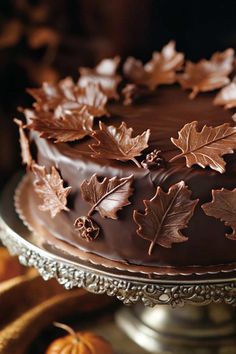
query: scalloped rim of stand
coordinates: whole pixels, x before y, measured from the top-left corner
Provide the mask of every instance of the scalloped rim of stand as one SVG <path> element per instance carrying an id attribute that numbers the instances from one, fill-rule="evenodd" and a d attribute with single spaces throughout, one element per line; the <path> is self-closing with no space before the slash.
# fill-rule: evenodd
<path id="1" fill-rule="evenodd" d="M 198 276 L 209 275 L 215 275 L 223 273 L 228 273 L 236 271 L 236 263 L 231 263 L 227 265 L 219 264 L 220 265 L 200 266 L 170 267 L 167 266 L 163 267 L 153 267 L 133 265 L 110 260 L 95 254 L 83 251 L 57 238 L 50 233 L 41 225 L 36 224 L 29 208 L 27 208 L 25 201 L 21 200 L 22 196 L 24 196 L 35 194 L 29 181 L 29 177 L 25 175 L 18 184 L 15 192 L 14 199 L 16 211 L 26 227 L 44 241 L 52 245 L 56 249 L 63 251 L 66 255 L 74 257 L 81 261 L 85 261 L 94 265 L 125 272 L 132 273 L 140 273 L 145 275 L 164 276 L 189 276 L 194 275 Z"/>

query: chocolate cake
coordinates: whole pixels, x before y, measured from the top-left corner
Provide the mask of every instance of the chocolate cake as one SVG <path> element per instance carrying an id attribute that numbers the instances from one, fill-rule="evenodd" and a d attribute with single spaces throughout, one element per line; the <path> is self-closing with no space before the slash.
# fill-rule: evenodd
<path id="1" fill-rule="evenodd" d="M 234 53 L 232 49 L 213 54 L 211 58 L 197 63 L 185 62 L 183 54 L 176 52 L 174 42 L 170 42 L 145 65 L 133 58 L 127 58 L 122 66 L 119 58 L 105 59 L 95 69 L 81 68 L 77 84 L 69 77 L 55 85 L 44 83 L 41 88 L 28 90 L 35 100 L 32 108 L 23 110 L 27 123 L 16 120 L 19 127 L 23 161 L 27 166 L 27 183 L 17 192 L 27 195 L 27 203 L 23 206 L 18 199 L 17 210 L 26 223 L 33 228 L 24 211 L 28 209 L 34 224 L 33 229 L 38 235 L 43 228 L 50 234 L 50 242 L 61 240 L 60 247 L 70 245 L 89 259 L 95 255 L 101 259 L 125 264 L 128 270 L 131 265 L 155 269 L 167 268 L 180 269 L 195 268 L 197 272 L 208 267 L 220 269 L 236 263 L 236 153 L 236 129 L 233 116 L 236 105 L 236 84 L 232 80 L 234 69 Z"/>

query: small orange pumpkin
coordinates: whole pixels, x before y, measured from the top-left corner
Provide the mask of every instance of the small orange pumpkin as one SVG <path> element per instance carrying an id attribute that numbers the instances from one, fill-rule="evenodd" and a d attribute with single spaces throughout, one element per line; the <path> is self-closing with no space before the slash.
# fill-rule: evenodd
<path id="1" fill-rule="evenodd" d="M 112 354 L 113 352 L 111 344 L 101 337 L 95 334 L 96 333 L 81 331 L 83 332 L 76 332 L 70 327 L 66 325 L 59 323 L 55 323 L 55 326 L 63 329 L 67 331 L 70 335 L 57 339 L 51 343 L 46 352 L 46 354 L 106 354 Z"/>
<path id="2" fill-rule="evenodd" d="M 12 257 L 5 248 L 4 248 L 0 246 L 0 282 L 4 281 L 23 274 L 25 273 L 25 267 L 21 266 L 17 258 L 18 257 Z"/>

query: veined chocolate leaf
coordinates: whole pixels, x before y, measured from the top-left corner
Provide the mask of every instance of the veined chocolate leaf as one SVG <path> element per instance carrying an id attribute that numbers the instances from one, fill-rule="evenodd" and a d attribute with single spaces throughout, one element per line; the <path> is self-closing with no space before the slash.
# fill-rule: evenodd
<path id="1" fill-rule="evenodd" d="M 85 180 L 81 185 L 81 189 L 82 195 L 85 201 L 89 202 L 92 206 L 88 214 L 89 217 L 95 209 L 98 211 L 102 217 L 106 217 L 114 219 L 117 219 L 117 211 L 130 204 L 128 199 L 132 194 L 133 190 L 131 186 L 133 179 L 133 175 L 128 176 L 130 177 L 122 178 L 115 177 L 108 179 L 110 178 L 105 177 L 100 183 L 96 174 L 94 174 L 89 181 Z"/>
<path id="2" fill-rule="evenodd" d="M 24 127 L 25 128 L 21 120 L 15 119 L 14 118 L 14 122 L 18 125 L 19 128 L 20 142 L 21 149 L 22 163 L 27 165 L 27 167 L 30 167 L 32 163 L 33 160 L 32 157 L 30 150 L 29 141 L 24 131 Z"/>
<path id="3" fill-rule="evenodd" d="M 112 59 L 105 59 L 100 62 L 94 69 L 83 67 L 79 68 L 80 76 L 78 84 L 81 88 L 85 88 L 89 83 L 95 83 L 100 85 L 102 90 L 108 98 L 113 98 L 118 99 L 117 88 L 118 85 L 121 80 L 120 76 L 116 74 L 116 72 L 120 62 L 120 57 L 117 56 Z"/>
<path id="4" fill-rule="evenodd" d="M 226 234 L 226 237 L 233 240 L 236 240 L 236 189 L 231 191 L 223 188 L 220 190 L 213 190 L 212 193 L 213 200 L 209 203 L 202 204 L 202 208 L 206 214 L 206 215 L 214 217 L 223 221 L 226 226 L 230 226 L 232 228 L 233 232 L 229 234 Z"/>
<path id="5" fill-rule="evenodd" d="M 32 170 L 36 178 L 34 182 L 34 188 L 39 197 L 43 200 L 43 204 L 39 205 L 39 209 L 43 211 L 49 211 L 53 219 L 59 212 L 63 210 L 67 211 L 69 210 L 66 205 L 67 203 L 67 197 L 70 191 L 71 191 L 71 187 L 63 188 L 63 181 L 60 176 L 54 165 L 51 169 L 51 173 L 47 173 L 45 166 L 40 166 L 36 164 L 32 164 Z"/>
<path id="6" fill-rule="evenodd" d="M 90 82 L 84 89 L 82 94 L 78 97 L 78 101 L 81 105 L 86 106 L 88 111 L 92 116 L 97 117 L 105 116 L 109 116 L 109 114 L 106 109 L 105 107 L 107 103 L 107 97 L 102 91 L 99 84 L 97 83 Z"/>
<path id="7" fill-rule="evenodd" d="M 198 200 L 190 200 L 191 193 L 185 185 L 183 181 L 182 181 L 170 187 L 168 193 L 163 192 L 161 188 L 157 187 L 155 196 L 150 200 L 144 200 L 145 210 L 144 214 L 139 213 L 136 209 L 134 212 L 134 220 L 138 226 L 137 233 L 139 236 L 149 241 L 150 243 L 148 254 L 151 255 L 154 247 L 157 244 L 166 248 L 171 248 L 172 243 L 178 243 L 187 241 L 187 238 L 179 231 L 187 227 L 188 222 L 192 216 Z"/>
<path id="8" fill-rule="evenodd" d="M 161 52 L 154 52 L 151 60 L 143 66 L 141 62 L 131 57 L 127 59 L 124 65 L 124 72 L 127 77 L 133 82 L 138 85 L 148 86 L 150 90 L 154 90 L 158 85 L 163 84 L 173 84 L 176 80 L 176 71 L 182 67 L 184 61 L 184 57 L 183 53 L 176 52 L 175 47 L 175 41 L 171 41 L 165 46 L 164 46 Z"/>
<path id="9" fill-rule="evenodd" d="M 209 61 L 204 59 L 197 63 L 187 62 L 184 73 L 179 75 L 178 76 L 178 80 L 181 85 L 184 89 L 192 89 L 189 98 L 193 100 L 199 92 L 204 92 L 214 90 L 222 87 L 226 85 L 230 82 L 228 76 L 233 69 L 234 50 L 230 48 L 222 52 L 217 52 L 213 54 Z"/>
<path id="10" fill-rule="evenodd" d="M 78 140 L 83 138 L 86 136 L 91 134 L 93 129 L 93 116 L 89 114 L 85 106 L 78 111 L 71 112 L 65 113 L 62 117 L 58 118 L 51 118 L 51 112 L 37 112 L 36 116 L 31 122 L 28 126 L 31 129 L 38 131 L 41 137 L 49 139 L 53 139 L 55 143 L 66 142 Z"/>
<path id="11" fill-rule="evenodd" d="M 120 127 L 117 128 L 113 126 L 107 126 L 101 122 L 99 124 L 100 130 L 95 130 L 92 136 L 97 140 L 97 144 L 90 145 L 91 150 L 94 152 L 93 157 L 98 158 L 114 159 L 123 161 L 132 160 L 140 167 L 140 166 L 135 157 L 141 155 L 141 151 L 148 147 L 148 140 L 150 135 L 150 131 L 149 129 L 144 132 L 140 135 L 133 138 L 132 137 L 133 128 L 128 128 L 124 122 L 121 123 Z"/>
<path id="12" fill-rule="evenodd" d="M 197 126 L 197 122 L 195 121 L 185 125 L 178 133 L 178 139 L 171 138 L 171 141 L 183 152 L 170 160 L 173 161 L 181 157 L 185 157 L 187 167 L 191 167 L 192 165 L 197 164 L 203 168 L 209 166 L 213 169 L 221 173 L 225 172 L 225 162 L 222 157 L 223 155 L 233 153 L 234 149 L 236 149 L 236 127 L 232 127 L 227 123 L 221 125 L 216 127 L 212 127 L 204 126 L 200 132 L 196 131 Z"/>

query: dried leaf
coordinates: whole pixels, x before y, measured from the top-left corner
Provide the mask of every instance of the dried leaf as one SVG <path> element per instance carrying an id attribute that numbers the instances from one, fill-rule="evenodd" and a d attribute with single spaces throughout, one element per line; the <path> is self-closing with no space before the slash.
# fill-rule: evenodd
<path id="1" fill-rule="evenodd" d="M 100 84 L 90 82 L 84 89 L 84 92 L 78 98 L 78 102 L 81 104 L 86 106 L 90 114 L 95 117 L 108 116 L 109 116 L 109 114 L 106 109 L 105 107 L 107 103 L 107 97 L 102 91 L 99 85 Z"/>
<path id="2" fill-rule="evenodd" d="M 71 190 L 71 187 L 63 188 L 63 181 L 60 176 L 54 165 L 51 169 L 51 173 L 47 173 L 45 167 L 34 164 L 32 166 L 32 170 L 36 178 L 34 182 L 34 188 L 36 192 L 43 201 L 43 203 L 39 207 L 40 210 L 45 211 L 49 211 L 53 219 L 61 210 L 70 211 L 66 206 L 67 202 L 67 196 Z"/>
<path id="3" fill-rule="evenodd" d="M 234 50 L 230 48 L 222 52 L 218 52 L 212 55 L 209 61 L 204 59 L 197 63 L 187 62 L 184 73 L 179 75 L 178 76 L 178 80 L 181 85 L 184 89 L 193 89 L 189 96 L 192 100 L 200 92 L 204 92 L 214 90 L 222 87 L 226 85 L 230 82 L 228 76 L 233 69 Z"/>
<path id="4" fill-rule="evenodd" d="M 88 112 L 85 106 L 78 111 L 70 112 L 65 114 L 59 118 L 53 118 L 51 112 L 37 112 L 36 116 L 28 126 L 28 128 L 38 131 L 41 138 L 53 139 L 55 143 L 67 142 L 72 141 L 79 140 L 92 133 L 93 129 L 93 117 Z"/>
<path id="5" fill-rule="evenodd" d="M 154 52 L 153 55 L 152 60 L 147 63 L 143 66 L 141 62 L 131 57 L 127 59 L 124 65 L 124 72 L 127 77 L 137 85 L 143 85 L 148 86 L 150 90 L 154 90 L 158 86 L 161 84 L 173 84 L 176 80 L 176 71 L 182 67 L 184 61 L 184 57 L 183 53 L 176 52 L 175 47 L 175 41 L 171 41 L 165 46 L 164 46 L 161 52 Z"/>
<path id="6" fill-rule="evenodd" d="M 216 96 L 213 102 L 215 106 L 216 105 L 224 106 L 225 109 L 229 109 L 234 108 L 236 107 L 236 83 L 233 82 L 228 85 L 220 90 L 220 91 Z"/>
<path id="7" fill-rule="evenodd" d="M 133 128 L 128 128 L 124 122 L 121 123 L 120 127 L 117 128 L 113 126 L 107 126 L 101 122 L 99 123 L 100 130 L 94 131 L 93 136 L 97 141 L 97 144 L 90 145 L 91 150 L 94 152 L 93 157 L 98 158 L 114 159 L 123 161 L 132 160 L 140 167 L 139 163 L 134 158 L 141 155 L 141 151 L 148 147 L 148 140 L 150 135 L 150 131 L 149 129 L 141 134 L 133 138 L 132 137 Z"/>
<path id="8" fill-rule="evenodd" d="M 31 155 L 29 141 L 24 131 L 25 128 L 21 120 L 15 119 L 14 118 L 14 122 L 18 125 L 19 128 L 20 142 L 21 149 L 22 163 L 27 165 L 27 167 L 30 167 L 32 163 L 33 160 Z"/>
<path id="9" fill-rule="evenodd" d="M 80 76 L 78 83 L 79 87 L 86 88 L 89 82 L 96 83 L 100 85 L 103 91 L 108 98 L 113 98 L 118 99 L 117 88 L 118 85 L 121 80 L 120 76 L 116 74 L 116 72 L 120 62 L 120 57 L 115 57 L 112 59 L 105 59 L 100 62 L 94 69 L 83 67 L 79 68 Z"/>
<path id="10" fill-rule="evenodd" d="M 213 200 L 209 203 L 202 204 L 202 207 L 205 213 L 210 216 L 214 217 L 223 221 L 226 226 L 230 226 L 234 232 L 225 235 L 228 239 L 236 240 L 236 189 L 231 191 L 223 188 L 220 190 L 213 190 L 212 193 Z"/>
<path id="11" fill-rule="evenodd" d="M 161 188 L 157 187 L 155 196 L 150 200 L 144 200 L 145 209 L 145 213 L 142 214 L 135 210 L 134 213 L 134 220 L 138 226 L 137 234 L 141 237 L 151 242 L 148 252 L 150 256 L 156 243 L 165 248 L 171 248 L 172 243 L 178 243 L 187 241 L 188 238 L 182 235 L 181 230 L 187 227 L 187 225 L 193 214 L 195 207 L 199 200 L 190 200 L 191 193 L 185 185 L 183 181 L 182 181 L 170 187 L 168 193 L 163 192 Z"/>
<path id="12" fill-rule="evenodd" d="M 81 185 L 81 190 L 83 199 L 92 205 L 92 207 L 87 215 L 90 216 L 94 210 L 98 211 L 102 217 L 106 217 L 114 219 L 117 219 L 117 212 L 125 206 L 129 205 L 130 203 L 128 199 L 132 194 L 133 190 L 131 187 L 133 180 L 133 175 L 128 176 L 130 177 L 122 178 L 115 177 L 108 179 L 106 176 L 100 183 L 96 174 L 94 174 L 89 181 L 85 180 Z"/>
<path id="13" fill-rule="evenodd" d="M 197 122 L 195 121 L 185 125 L 178 133 L 178 139 L 171 138 L 171 141 L 183 152 L 171 159 L 171 162 L 181 157 L 185 157 L 187 167 L 191 167 L 192 165 L 197 164 L 203 168 L 207 166 L 221 173 L 225 172 L 225 166 L 226 164 L 222 157 L 223 155 L 233 153 L 233 150 L 236 149 L 236 127 L 231 127 L 226 123 L 216 127 L 212 127 L 204 126 L 200 132 L 196 131 Z"/>

